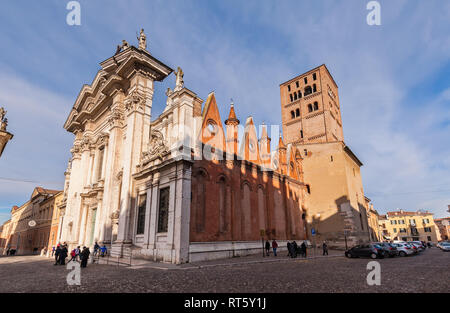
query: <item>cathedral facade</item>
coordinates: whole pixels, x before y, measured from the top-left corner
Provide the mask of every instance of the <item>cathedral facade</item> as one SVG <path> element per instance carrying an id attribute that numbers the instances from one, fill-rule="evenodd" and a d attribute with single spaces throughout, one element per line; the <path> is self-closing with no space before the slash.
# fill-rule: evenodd
<path id="1" fill-rule="evenodd" d="M 276 151 L 271 151 L 267 128 L 263 127 L 260 139 L 251 116 L 241 125 L 231 104 L 229 117 L 222 123 L 214 93 L 209 94 L 205 103 L 192 91 L 184 87 L 183 72 L 180 68 L 175 72 L 176 82 L 174 89 L 168 89 L 165 110 L 159 117 L 152 116 L 154 85 L 175 71 L 151 55 L 146 48 L 145 34 L 141 31 L 139 48 L 124 43 L 112 57 L 100 63 L 101 68 L 91 84 L 83 86 L 63 127 L 75 136 L 71 159 L 66 170 L 63 201 L 60 206 L 62 221 L 60 241 L 69 243 L 69 249 L 78 246 L 91 246 L 96 242 L 109 246 L 112 255 L 141 257 L 157 261 L 180 263 L 250 254 L 262 250 L 261 240 L 276 239 L 281 247 L 286 246 L 286 240 L 302 240 L 308 238 L 308 189 L 304 182 L 303 157 L 294 144 L 285 144 L 280 135 Z"/>

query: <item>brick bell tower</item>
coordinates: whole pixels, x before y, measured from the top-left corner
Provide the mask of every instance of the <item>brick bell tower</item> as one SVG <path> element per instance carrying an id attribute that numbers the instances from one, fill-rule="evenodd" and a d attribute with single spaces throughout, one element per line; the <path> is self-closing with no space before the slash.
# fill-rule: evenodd
<path id="1" fill-rule="evenodd" d="M 325 65 L 321 65 L 286 82 L 280 85 L 281 108 L 283 133 L 286 144 L 292 143 L 297 144 L 319 143 L 328 142 L 344 141 L 341 115 L 338 92 L 338 87 Z"/>

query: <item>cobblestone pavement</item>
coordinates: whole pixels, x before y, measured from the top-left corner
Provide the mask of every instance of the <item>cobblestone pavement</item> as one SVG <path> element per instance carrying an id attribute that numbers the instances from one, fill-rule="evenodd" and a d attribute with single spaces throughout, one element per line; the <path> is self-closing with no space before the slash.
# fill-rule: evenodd
<path id="1" fill-rule="evenodd" d="M 399 257 L 377 260 L 381 265 L 381 286 L 369 286 L 366 282 L 368 271 L 366 267 L 370 259 L 349 259 L 339 256 L 321 257 L 314 259 L 291 259 L 284 256 L 266 258 L 255 256 L 180 266 L 164 267 L 132 267 L 98 264 L 90 264 L 82 270 L 80 286 L 67 286 L 66 279 L 69 270 L 62 266 L 54 266 L 51 259 L 35 256 L 0 257 L 0 292 L 165 292 L 237 292 L 241 293 L 252 292 L 274 292 L 278 293 L 293 292 L 404 292 L 449 292 L 450 266 L 450 253 L 431 248 L 418 255 L 404 258 Z"/>

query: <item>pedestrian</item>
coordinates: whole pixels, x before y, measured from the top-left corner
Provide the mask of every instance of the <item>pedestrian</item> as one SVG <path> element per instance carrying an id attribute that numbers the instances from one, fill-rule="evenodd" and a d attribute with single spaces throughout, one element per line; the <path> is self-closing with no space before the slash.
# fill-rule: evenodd
<path id="1" fill-rule="evenodd" d="M 287 245 L 287 249 L 288 253 L 287 255 L 288 257 L 292 257 L 292 246 L 290 242 L 288 240 Z"/>
<path id="2" fill-rule="evenodd" d="M 98 251 L 100 248 L 100 247 L 97 242 L 95 242 L 93 255 L 96 256 L 98 252 Z"/>
<path id="3" fill-rule="evenodd" d="M 76 250 L 75 248 L 75 254 L 77 262 L 79 259 L 80 261 L 80 257 L 81 251 L 80 246 L 77 246 Z"/>
<path id="4" fill-rule="evenodd" d="M 305 241 L 304 240 L 301 246 L 301 249 L 302 255 L 305 259 L 307 256 L 307 249 Z"/>
<path id="5" fill-rule="evenodd" d="M 89 248 L 85 247 L 83 247 L 83 249 L 81 253 L 81 267 L 83 268 L 87 267 L 87 263 L 89 258 L 90 253 Z"/>
<path id="6" fill-rule="evenodd" d="M 275 239 L 273 239 L 272 243 L 272 247 L 274 254 L 275 258 L 277 255 L 276 250 L 277 252 L 278 245 Z"/>
<path id="7" fill-rule="evenodd" d="M 53 257 L 55 252 L 55 246 L 52 247 L 52 252 L 51 256 Z"/>
<path id="8" fill-rule="evenodd" d="M 297 245 L 296 241 L 293 241 L 292 246 L 293 246 L 292 251 L 293 249 L 293 257 L 296 258 L 297 256 L 298 245 Z"/>
<path id="9" fill-rule="evenodd" d="M 323 255 L 328 255 L 328 247 L 325 241 L 324 241 L 322 246 L 323 250 Z"/>
<path id="10" fill-rule="evenodd" d="M 107 249 L 106 245 L 104 245 L 100 248 L 101 254 L 101 256 L 104 257 L 107 253 Z"/>
<path id="11" fill-rule="evenodd" d="M 53 265 L 56 265 L 60 263 L 59 256 L 60 258 L 61 248 L 59 244 L 58 244 L 57 248 L 56 248 L 54 256 L 55 258 L 55 264 Z"/>
<path id="12" fill-rule="evenodd" d="M 73 249 L 70 254 L 71 258 L 68 263 L 72 261 L 76 261 L 76 253 L 75 249 Z"/>
<path id="13" fill-rule="evenodd" d="M 8 248 L 7 251 L 7 256 L 11 255 L 10 254 L 10 248 Z"/>
<path id="14" fill-rule="evenodd" d="M 268 240 L 267 239 L 265 245 L 266 255 L 269 256 L 270 254 L 270 244 Z"/>
<path id="15" fill-rule="evenodd" d="M 68 255 L 68 250 L 66 245 L 63 245 L 60 252 L 59 259 L 60 263 L 58 264 L 62 265 L 65 265 L 65 262 Z"/>

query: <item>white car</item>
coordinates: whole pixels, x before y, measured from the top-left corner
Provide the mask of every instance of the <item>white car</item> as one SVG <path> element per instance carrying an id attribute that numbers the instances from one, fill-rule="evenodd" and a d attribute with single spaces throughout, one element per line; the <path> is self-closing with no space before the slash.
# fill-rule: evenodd
<path id="1" fill-rule="evenodd" d="M 441 244 L 440 242 L 439 248 L 443 251 L 450 251 L 450 242 L 442 242 Z"/>
<path id="2" fill-rule="evenodd" d="M 403 257 L 414 254 L 414 250 L 409 244 L 405 243 L 393 243 L 393 245 L 397 248 L 398 254 L 398 255 Z"/>
<path id="3" fill-rule="evenodd" d="M 420 252 L 424 251 L 424 249 L 422 245 L 423 244 L 419 244 L 415 242 L 408 242 L 409 245 L 412 245 L 417 248 L 417 251 Z"/>

